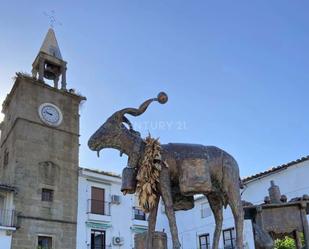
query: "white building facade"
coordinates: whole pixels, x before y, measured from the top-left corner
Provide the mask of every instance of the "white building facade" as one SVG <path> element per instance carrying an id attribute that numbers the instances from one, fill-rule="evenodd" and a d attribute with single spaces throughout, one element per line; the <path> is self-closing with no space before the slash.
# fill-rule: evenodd
<path id="1" fill-rule="evenodd" d="M 147 230 L 147 216 L 138 208 L 137 201 L 134 195 L 129 195 L 123 196 L 120 190 L 121 186 L 121 177 L 115 174 L 83 168 L 80 168 L 79 175 L 78 202 L 77 249 L 110 249 L 114 248 L 121 249 L 130 249 L 134 247 L 134 237 L 135 233 L 143 232 Z"/>
<path id="2" fill-rule="evenodd" d="M 268 189 L 270 186 L 270 181 L 274 180 L 275 184 L 279 186 L 282 194 L 286 195 L 289 200 L 295 197 L 300 197 L 305 194 L 309 194 L 309 156 L 274 168 L 244 179 L 245 188 L 242 191 L 242 200 L 250 202 L 254 204 L 260 204 L 264 202 L 264 197 L 268 195 Z M 213 235 L 215 224 L 214 219 L 206 198 L 203 196 L 198 196 L 195 201 L 195 206 L 192 210 L 176 212 L 176 216 L 180 241 L 182 245 L 182 249 L 210 249 L 212 245 Z M 231 210 L 228 207 L 224 212 L 223 230 L 221 234 L 220 243 L 219 247 L 232 249 L 235 248 L 235 235 L 234 222 Z M 254 244 L 251 220 L 245 220 L 244 229 L 244 248 L 255 248 Z M 161 208 L 161 212 L 158 213 L 157 230 L 165 229 L 168 235 L 168 240 L 169 248 L 172 248 L 167 218 L 164 213 L 164 209 Z"/>
<path id="3" fill-rule="evenodd" d="M 0 183 L 0 245 L 1 249 L 10 249 L 11 247 L 12 234 L 16 229 L 16 220 L 15 211 L 13 203 L 14 195 L 16 193 L 15 188 L 11 187 L 12 186 L 2 185 Z"/>
<path id="4" fill-rule="evenodd" d="M 134 195 L 123 196 L 120 190 L 121 186 L 121 177 L 115 174 L 82 168 L 80 168 L 79 180 L 78 205 L 77 249 L 105 249 L 118 248 L 129 249 L 134 248 L 134 234 L 147 231 L 147 217 L 138 207 L 137 200 Z M 272 180 L 280 187 L 281 193 L 287 196 L 288 200 L 295 197 L 299 197 L 309 193 L 309 156 L 308 156 L 243 179 L 245 187 L 242 190 L 242 200 L 250 202 L 254 204 L 260 204 L 264 202 L 264 197 L 268 195 L 268 189 Z M 182 245 L 182 249 L 211 249 L 215 224 L 214 219 L 206 198 L 203 196 L 196 196 L 195 201 L 195 206 L 192 210 L 176 212 L 176 216 L 180 241 Z M 224 212 L 224 219 L 219 248 L 235 249 L 235 237 L 234 220 L 229 206 Z M 168 222 L 164 211 L 164 207 L 161 202 L 158 214 L 156 230 L 167 232 L 168 238 L 168 248 L 172 248 L 172 244 Z M 244 247 L 254 249 L 254 244 L 252 226 L 250 220 L 245 220 L 244 229 Z"/>

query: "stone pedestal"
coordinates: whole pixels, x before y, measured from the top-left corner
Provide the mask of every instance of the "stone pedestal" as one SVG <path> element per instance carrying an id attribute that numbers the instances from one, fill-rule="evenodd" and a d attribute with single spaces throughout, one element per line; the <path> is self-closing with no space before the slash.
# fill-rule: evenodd
<path id="1" fill-rule="evenodd" d="M 153 236 L 153 248 L 158 249 L 167 249 L 167 236 L 165 232 L 155 232 Z M 146 247 L 147 232 L 143 232 L 145 233 L 135 234 L 134 239 L 134 249 L 145 249 Z"/>

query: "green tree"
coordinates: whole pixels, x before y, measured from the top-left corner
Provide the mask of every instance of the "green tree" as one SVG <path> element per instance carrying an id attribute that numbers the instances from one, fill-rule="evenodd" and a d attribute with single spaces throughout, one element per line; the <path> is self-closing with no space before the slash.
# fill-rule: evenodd
<path id="1" fill-rule="evenodd" d="M 296 247 L 294 239 L 291 238 L 287 236 L 285 236 L 284 239 L 279 239 L 275 240 L 275 247 L 273 248 L 278 249 L 295 249 Z"/>

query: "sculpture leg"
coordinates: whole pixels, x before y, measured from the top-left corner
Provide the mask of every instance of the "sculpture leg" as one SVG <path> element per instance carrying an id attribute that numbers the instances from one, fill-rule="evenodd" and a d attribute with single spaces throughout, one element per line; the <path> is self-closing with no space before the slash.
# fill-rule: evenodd
<path id="1" fill-rule="evenodd" d="M 181 247 L 178 236 L 178 231 L 176 223 L 175 213 L 173 207 L 173 203 L 171 191 L 171 187 L 170 176 L 167 168 L 163 166 L 160 175 L 160 188 L 162 197 L 165 205 L 165 209 L 169 224 L 172 237 L 173 245 L 173 249 L 180 249 Z"/>
<path id="2" fill-rule="evenodd" d="M 216 225 L 215 228 L 214 236 L 213 238 L 212 249 L 218 249 L 219 246 L 219 242 L 222 229 L 223 217 L 223 207 L 221 199 L 219 198 L 214 194 L 209 194 L 211 195 L 206 196 L 208 200 L 209 204 L 214 216 Z"/>
<path id="3" fill-rule="evenodd" d="M 230 190 L 228 194 L 228 201 L 232 211 L 234 218 L 236 230 L 236 245 L 237 249 L 242 249 L 243 247 L 243 227 L 244 217 L 242 204 L 240 195 L 239 190 L 236 186 L 233 186 L 228 189 Z"/>
<path id="4" fill-rule="evenodd" d="M 295 232 L 294 230 L 294 238 L 296 246 L 297 249 L 301 249 L 302 248 L 302 244 L 301 239 L 300 232 L 296 230 Z"/>
<path id="5" fill-rule="evenodd" d="M 155 231 L 156 221 L 157 214 L 158 208 L 160 197 L 158 197 L 156 204 L 156 205 L 150 212 L 148 219 L 148 230 L 146 244 L 146 248 L 148 249 L 152 249 L 153 235 Z"/>

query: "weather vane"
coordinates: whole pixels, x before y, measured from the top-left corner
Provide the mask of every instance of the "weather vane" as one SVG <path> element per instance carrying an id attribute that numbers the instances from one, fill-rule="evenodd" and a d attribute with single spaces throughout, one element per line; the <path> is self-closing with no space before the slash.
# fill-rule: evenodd
<path id="1" fill-rule="evenodd" d="M 49 19 L 51 29 L 52 27 L 53 29 L 56 24 L 60 26 L 62 26 L 62 23 L 57 20 L 55 16 L 55 12 L 56 14 L 55 10 L 51 10 L 50 13 L 48 13 L 44 11 L 44 15 L 48 17 Z"/>

